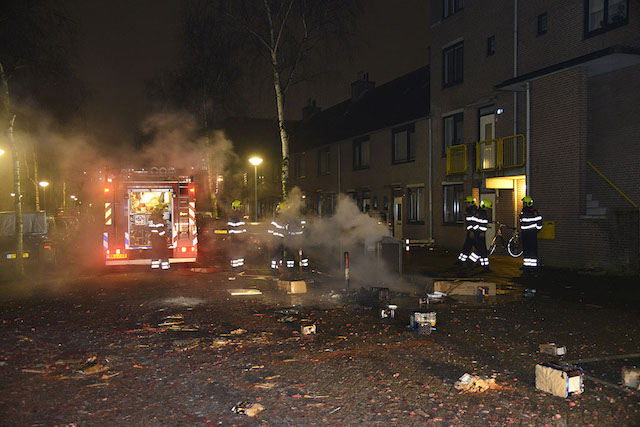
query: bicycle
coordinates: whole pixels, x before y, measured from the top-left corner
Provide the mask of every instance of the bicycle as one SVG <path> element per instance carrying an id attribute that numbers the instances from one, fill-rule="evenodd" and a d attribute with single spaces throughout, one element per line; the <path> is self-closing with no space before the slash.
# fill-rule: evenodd
<path id="1" fill-rule="evenodd" d="M 498 246 L 498 242 L 500 242 L 501 246 L 511 257 L 518 258 L 523 254 L 523 249 L 519 234 L 519 230 L 496 221 L 496 227 L 497 225 L 496 233 L 489 247 L 489 255 L 493 254 Z M 509 239 L 505 240 L 507 235 L 510 235 Z"/>

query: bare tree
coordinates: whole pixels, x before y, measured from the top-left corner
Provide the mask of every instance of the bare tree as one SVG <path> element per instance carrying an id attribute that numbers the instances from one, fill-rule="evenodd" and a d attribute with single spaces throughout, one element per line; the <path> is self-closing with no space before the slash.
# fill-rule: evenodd
<path id="1" fill-rule="evenodd" d="M 239 74 L 232 69 L 237 63 L 236 56 L 242 42 L 228 29 L 228 23 L 218 17 L 220 5 L 207 0 L 196 0 L 184 3 L 180 40 L 182 56 L 179 65 L 173 70 L 161 74 L 147 84 L 147 94 L 157 109 L 186 110 L 196 117 L 206 138 L 204 157 L 207 173 L 210 200 L 214 217 L 218 216 L 216 188 L 218 176 L 224 172 L 217 169 L 223 162 L 213 157 L 217 154 L 212 137 L 212 123 L 219 121 L 233 109 L 239 98 L 234 89 Z"/>
<path id="2" fill-rule="evenodd" d="M 24 250 L 23 231 L 22 206 L 22 195 L 20 185 L 20 169 L 19 152 L 14 139 L 14 128 L 16 116 L 13 112 L 9 90 L 8 77 L 2 64 L 0 62 L 0 74 L 2 81 L 2 101 L 3 111 L 8 119 L 6 125 L 8 142 L 12 157 L 14 169 L 14 177 L 15 209 L 16 219 L 15 224 L 16 246 L 16 269 L 19 276 L 24 275 L 24 265 L 23 254 Z"/>
<path id="3" fill-rule="evenodd" d="M 318 50 L 322 45 L 338 39 L 346 42 L 346 36 L 352 28 L 358 7 L 358 0 L 229 0 L 226 5 L 226 14 L 241 30 L 250 35 L 259 51 L 270 65 L 275 96 L 280 137 L 281 141 L 282 169 L 281 175 L 283 200 L 287 200 L 289 188 L 289 134 L 286 124 L 285 110 L 287 93 L 293 84 L 300 80 L 302 66 L 312 53 Z"/>

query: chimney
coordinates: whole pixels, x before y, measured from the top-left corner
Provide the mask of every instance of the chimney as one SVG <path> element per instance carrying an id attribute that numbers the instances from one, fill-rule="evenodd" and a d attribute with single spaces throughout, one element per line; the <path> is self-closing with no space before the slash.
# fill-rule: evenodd
<path id="1" fill-rule="evenodd" d="M 309 98 L 307 101 L 307 105 L 302 108 L 302 118 L 303 120 L 307 120 L 317 113 L 321 111 L 321 108 L 316 105 L 316 100 L 314 99 Z"/>
<path id="2" fill-rule="evenodd" d="M 362 71 L 357 74 L 357 80 L 351 84 L 351 97 L 353 101 L 357 100 L 367 91 L 375 87 L 375 82 L 369 81 L 369 76 L 368 72 L 362 72 Z"/>

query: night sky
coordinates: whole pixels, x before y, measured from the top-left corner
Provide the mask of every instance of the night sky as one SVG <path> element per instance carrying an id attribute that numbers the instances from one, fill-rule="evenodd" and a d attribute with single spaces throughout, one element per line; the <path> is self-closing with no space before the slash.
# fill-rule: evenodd
<path id="1" fill-rule="evenodd" d="M 158 73 L 174 68 L 180 57 L 178 37 L 181 13 L 180 1 L 174 0 L 133 1 L 127 0 L 79 1 L 68 2 L 68 11 L 78 23 L 79 44 L 78 73 L 86 87 L 87 97 L 83 105 L 83 121 L 88 130 L 101 140 L 119 139 L 121 143 L 132 139 L 139 128 L 140 121 L 152 111 L 145 94 L 145 84 Z M 313 82 L 304 82 L 292 88 L 287 101 L 289 119 L 299 119 L 301 108 L 308 98 L 315 98 L 319 106 L 326 108 L 349 97 L 350 85 L 359 70 L 369 72 L 370 79 L 379 85 L 428 63 L 428 3 L 423 0 L 367 0 L 362 2 L 363 10 L 359 17 L 351 51 L 343 50 L 332 54 L 332 61 L 321 60 L 325 69 Z M 241 108 L 241 114 L 254 117 L 275 117 L 275 105 L 270 70 L 266 67 L 251 75 L 245 73 L 243 83 L 244 98 L 249 101 Z"/>

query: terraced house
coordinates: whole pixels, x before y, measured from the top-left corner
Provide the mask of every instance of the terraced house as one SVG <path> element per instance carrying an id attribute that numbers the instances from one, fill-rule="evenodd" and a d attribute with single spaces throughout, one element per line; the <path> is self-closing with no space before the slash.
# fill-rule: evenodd
<path id="1" fill-rule="evenodd" d="M 351 98 L 322 111 L 312 103 L 305 108 L 303 120 L 295 130 L 292 145 L 292 183 L 302 189 L 307 199 L 307 206 L 319 215 L 331 215 L 334 211 L 337 194 L 347 194 L 355 200 L 361 210 L 390 223 L 395 238 L 423 241 L 429 239 L 429 160 L 428 148 L 429 68 L 425 66 L 378 87 L 363 72 L 352 85 Z"/>
<path id="2" fill-rule="evenodd" d="M 492 219 L 515 227 L 523 195 L 531 195 L 545 220 L 545 227 L 539 237 L 540 256 L 543 264 L 584 268 L 637 269 L 639 256 L 638 206 L 640 197 L 640 2 L 628 0 L 519 0 L 474 1 L 470 0 L 431 0 L 431 108 L 433 147 L 433 195 L 434 237 L 439 244 L 453 248 L 459 245 L 463 235 L 463 198 L 468 195 L 494 200 Z M 488 233 L 490 239 L 495 229 L 495 222 Z"/>

